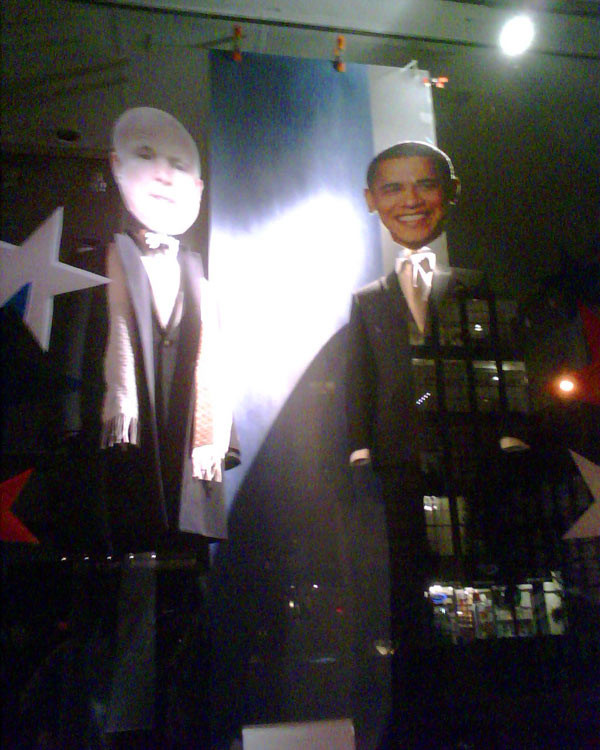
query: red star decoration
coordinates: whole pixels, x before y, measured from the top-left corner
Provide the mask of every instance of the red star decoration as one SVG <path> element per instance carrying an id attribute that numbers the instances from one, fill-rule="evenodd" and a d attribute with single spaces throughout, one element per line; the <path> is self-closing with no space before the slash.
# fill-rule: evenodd
<path id="1" fill-rule="evenodd" d="M 0 484 L 0 540 L 4 542 L 23 542 L 35 544 L 39 544 L 39 541 L 29 530 L 11 511 L 12 506 L 30 477 L 34 469 L 29 469 L 24 472 L 13 477 Z"/>

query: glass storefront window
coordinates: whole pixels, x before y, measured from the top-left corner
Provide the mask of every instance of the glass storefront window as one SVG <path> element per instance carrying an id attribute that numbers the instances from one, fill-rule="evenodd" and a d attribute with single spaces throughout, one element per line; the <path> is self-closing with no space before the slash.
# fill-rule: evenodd
<path id="1" fill-rule="evenodd" d="M 426 593 L 433 608 L 435 626 L 442 640 L 458 644 L 478 639 L 513 637 L 529 637 L 539 634 L 563 634 L 565 630 L 565 619 L 562 614 L 562 587 L 554 577 L 551 581 L 541 581 L 519 584 L 510 597 L 506 586 L 475 587 L 450 585 L 439 583 L 432 584 Z"/>

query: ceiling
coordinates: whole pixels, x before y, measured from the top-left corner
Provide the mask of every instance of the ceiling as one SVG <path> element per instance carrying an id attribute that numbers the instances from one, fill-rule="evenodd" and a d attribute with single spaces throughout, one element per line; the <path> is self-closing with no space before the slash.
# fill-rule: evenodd
<path id="1" fill-rule="evenodd" d="M 442 0 L 287 0 L 208 2 L 197 0 L 130 0 L 126 2 L 76 2 L 68 0 L 4 0 L 2 7 L 2 148 L 27 152 L 50 151 L 106 156 L 111 123 L 124 108 L 133 104 L 159 105 L 194 123 L 203 123 L 207 105 L 205 51 L 212 47 L 231 48 L 234 23 L 241 25 L 241 51 L 332 59 L 338 34 L 344 34 L 346 61 L 401 67 L 415 62 L 433 76 L 448 76 L 446 88 L 433 90 L 438 142 L 454 159 L 463 182 L 463 202 L 454 227 L 452 259 L 455 264 L 482 267 L 503 287 L 509 284 L 520 294 L 519 279 L 541 264 L 543 271 L 555 270 L 562 246 L 568 241 L 576 254 L 591 254 L 590 237 L 598 235 L 600 195 L 600 106 L 600 3 L 596 0 L 532 0 L 528 4 L 537 27 L 534 49 L 519 59 L 502 57 L 495 42 L 502 23 L 518 4 L 498 1 L 461 3 Z M 205 132 L 192 130 L 204 149 Z"/>

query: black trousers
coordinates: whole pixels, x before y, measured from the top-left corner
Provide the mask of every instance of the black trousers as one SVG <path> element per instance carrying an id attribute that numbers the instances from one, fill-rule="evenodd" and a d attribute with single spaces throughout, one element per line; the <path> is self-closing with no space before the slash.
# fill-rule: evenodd
<path id="1" fill-rule="evenodd" d="M 427 743 L 421 718 L 423 687 L 427 682 L 427 672 L 431 667 L 427 654 L 433 629 L 431 608 L 424 594 L 431 568 L 431 556 L 427 540 L 423 502 L 424 488 L 422 473 L 416 463 L 397 467 L 381 468 L 377 471 L 386 517 L 389 553 L 391 636 L 395 649 L 392 661 L 392 709 L 388 726 L 379 746 L 381 750 L 435 747 Z"/>
<path id="2" fill-rule="evenodd" d="M 389 553 L 391 635 L 396 647 L 401 650 L 419 648 L 427 645 L 430 633 L 429 610 L 424 594 L 430 567 L 431 558 L 428 547 L 423 502 L 424 489 L 422 475 L 417 465 L 410 464 L 400 467 L 383 468 L 378 471 L 386 516 Z"/>

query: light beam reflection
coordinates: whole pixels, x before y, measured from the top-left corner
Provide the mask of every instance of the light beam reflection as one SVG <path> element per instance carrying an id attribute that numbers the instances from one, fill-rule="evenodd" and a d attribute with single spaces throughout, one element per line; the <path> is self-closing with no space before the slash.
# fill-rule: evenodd
<path id="1" fill-rule="evenodd" d="M 323 191 L 246 233 L 230 231 L 220 227 L 212 232 L 210 251 L 210 276 L 220 300 L 222 326 L 235 379 L 233 386 L 235 413 L 252 422 L 256 445 L 251 446 L 243 445 L 245 466 L 254 455 L 281 407 L 308 366 L 325 343 L 347 322 L 352 291 L 363 282 L 365 257 L 370 249 L 365 247 L 365 239 L 368 235 L 366 219 L 349 199 Z M 240 429 L 243 440 L 244 425 Z"/>

